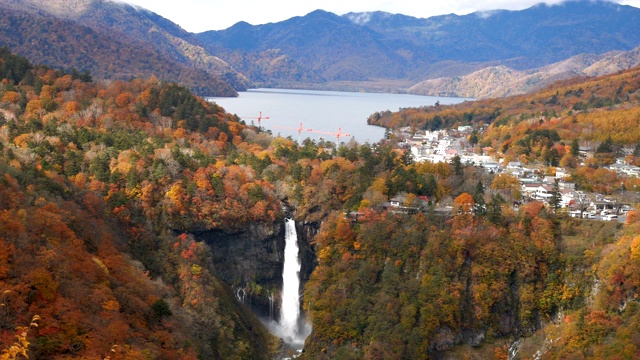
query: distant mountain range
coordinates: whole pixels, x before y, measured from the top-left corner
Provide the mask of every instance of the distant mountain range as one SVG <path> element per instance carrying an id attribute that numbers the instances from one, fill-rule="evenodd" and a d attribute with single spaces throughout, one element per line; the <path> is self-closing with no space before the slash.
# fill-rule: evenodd
<path id="1" fill-rule="evenodd" d="M 381 12 L 365 13 L 351 13 L 341 16 L 323 11 L 316 11 L 302 17 L 297 17 L 278 23 L 254 26 L 241 22 L 226 30 L 205 32 L 197 35 L 204 48 L 219 56 L 244 73 L 259 73 L 252 62 L 244 59 L 277 49 L 281 56 L 287 57 L 303 71 L 316 76 L 330 83 L 344 81 L 373 82 L 400 79 L 415 84 L 423 80 L 464 75 L 489 67 L 504 66 L 519 72 L 542 67 L 583 53 L 600 54 L 616 50 L 631 50 L 640 44 L 640 9 L 603 1 L 568 1 L 559 5 L 549 6 L 542 4 L 520 11 L 499 10 L 491 12 L 479 12 L 463 16 L 449 15 L 420 19 L 408 16 Z M 288 85 L 297 80 L 280 71 L 280 79 L 268 78 L 272 82 Z"/>
<path id="2" fill-rule="evenodd" d="M 281 22 L 254 26 L 242 21 L 225 30 L 191 34 L 166 19 L 145 9 L 106 0 L 0 0 L 0 44 L 33 61 L 53 66 L 89 70 L 97 77 L 113 79 L 155 75 L 162 79 L 180 82 L 205 95 L 232 95 L 251 86 L 366 90 L 377 89 L 425 94 L 444 94 L 475 97 L 498 96 L 535 89 L 557 79 L 578 75 L 590 75 L 592 65 L 605 72 L 637 64 L 637 51 L 621 55 L 640 46 L 640 9 L 606 1 L 574 0 L 551 6 L 542 4 L 520 11 L 500 10 L 463 15 L 446 15 L 423 19 L 381 12 L 351 13 L 341 16 L 320 10 Z"/>
<path id="3" fill-rule="evenodd" d="M 596 76 L 608 74 L 633 67 L 640 66 L 640 46 L 630 51 L 614 51 L 600 55 L 588 54 L 581 54 L 559 62 L 535 69 L 519 71 L 502 65 L 488 67 L 462 76 L 446 77 L 425 80 L 409 88 L 408 93 L 424 95 L 481 98 L 501 97 L 528 93 L 545 87 L 558 80 L 581 76 Z"/>

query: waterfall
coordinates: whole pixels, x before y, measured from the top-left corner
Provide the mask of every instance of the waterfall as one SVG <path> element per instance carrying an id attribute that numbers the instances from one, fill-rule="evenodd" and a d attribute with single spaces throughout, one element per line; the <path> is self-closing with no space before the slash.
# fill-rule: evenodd
<path id="1" fill-rule="evenodd" d="M 299 251 L 297 241 L 297 235 L 295 227 L 295 221 L 287 218 L 286 223 L 284 260 L 283 275 L 282 303 L 280 315 L 280 325 L 285 336 L 294 339 L 297 337 L 298 329 L 298 321 L 300 313 L 300 301 L 299 286 L 300 288 L 299 274 L 301 266 L 298 256 Z"/>
<path id="2" fill-rule="evenodd" d="M 278 319 L 273 319 L 275 294 L 271 293 L 269 297 L 269 319 L 263 319 L 264 323 L 272 334 L 282 339 L 288 344 L 290 348 L 295 350 L 299 353 L 303 348 L 305 340 L 310 334 L 312 330 L 311 325 L 306 322 L 304 316 L 301 312 L 300 276 L 301 264 L 299 257 L 298 239 L 294 219 L 286 219 L 285 226 L 285 242 L 283 272 L 282 273 L 283 285 L 281 293 L 281 305 Z M 282 358 L 284 359 L 290 359 L 298 356 Z"/>
<path id="3" fill-rule="evenodd" d="M 273 292 L 270 292 L 269 295 L 268 300 L 269 298 L 269 320 L 272 321 L 273 321 L 274 309 L 274 296 Z"/>
<path id="4" fill-rule="evenodd" d="M 243 287 L 242 289 L 240 287 L 236 289 L 236 298 L 238 301 L 244 305 L 246 305 L 245 301 L 246 297 L 246 292 Z"/>
<path id="5" fill-rule="evenodd" d="M 311 325 L 306 323 L 300 312 L 300 272 L 301 266 L 299 255 L 298 241 L 294 219 L 287 219 L 285 225 L 285 239 L 284 262 L 282 277 L 283 277 L 283 286 L 281 294 L 281 299 L 280 316 L 278 321 L 268 321 L 267 326 L 272 333 L 281 338 L 294 349 L 298 351 L 302 350 L 306 338 L 311 332 Z M 272 307 L 273 297 L 270 297 L 270 307 Z M 270 316 L 273 313 L 270 308 Z"/>

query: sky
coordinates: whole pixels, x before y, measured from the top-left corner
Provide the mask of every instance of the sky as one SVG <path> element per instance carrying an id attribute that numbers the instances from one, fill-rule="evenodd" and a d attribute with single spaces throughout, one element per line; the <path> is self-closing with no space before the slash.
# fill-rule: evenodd
<path id="1" fill-rule="evenodd" d="M 178 24 L 187 31 L 194 32 L 225 29 L 240 21 L 245 21 L 253 25 L 282 21 L 297 16 L 303 16 L 315 10 L 320 9 L 341 15 L 351 12 L 384 11 L 391 13 L 397 13 L 421 18 L 452 13 L 462 15 L 477 11 L 494 10 L 498 9 L 519 10 L 527 8 L 537 3 L 559 4 L 562 0 L 450 0 L 446 1 L 388 0 L 118 0 L 144 7 Z M 640 8 L 640 0 L 614 0 L 615 2 Z"/>

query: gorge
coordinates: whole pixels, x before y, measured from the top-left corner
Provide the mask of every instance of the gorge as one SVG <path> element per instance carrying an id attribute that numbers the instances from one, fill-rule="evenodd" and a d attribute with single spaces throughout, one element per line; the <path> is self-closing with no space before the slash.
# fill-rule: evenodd
<path id="1" fill-rule="evenodd" d="M 304 284 L 313 270 L 316 260 L 310 245 L 310 240 L 317 230 L 315 223 L 297 223 L 290 217 L 272 224 L 253 224 L 235 233 L 216 230 L 194 232 L 195 237 L 209 246 L 213 255 L 212 259 L 218 276 L 231 288 L 237 300 L 259 317 L 271 333 L 281 338 L 291 347 L 300 351 L 306 338 L 311 332 L 310 325 L 306 324 L 305 317 L 301 312 L 301 295 Z"/>

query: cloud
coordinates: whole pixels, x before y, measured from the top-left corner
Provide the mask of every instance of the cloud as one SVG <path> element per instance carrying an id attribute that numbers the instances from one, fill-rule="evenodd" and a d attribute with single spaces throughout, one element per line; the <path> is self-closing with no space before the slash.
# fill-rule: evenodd
<path id="1" fill-rule="evenodd" d="M 360 13 L 354 13 L 349 15 L 348 18 L 354 23 L 360 25 L 364 25 L 370 21 L 373 13 L 371 12 L 364 12 Z"/>
<path id="2" fill-rule="evenodd" d="M 482 19 L 485 19 L 489 18 L 495 14 L 500 12 L 500 10 L 481 10 L 476 12 L 476 16 L 477 16 Z"/>

